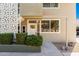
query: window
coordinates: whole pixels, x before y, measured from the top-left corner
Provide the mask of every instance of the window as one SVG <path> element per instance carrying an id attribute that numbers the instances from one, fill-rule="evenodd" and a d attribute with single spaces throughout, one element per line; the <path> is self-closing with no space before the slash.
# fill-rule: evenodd
<path id="1" fill-rule="evenodd" d="M 51 32 L 59 32 L 59 21 L 57 20 L 51 20 Z"/>
<path id="2" fill-rule="evenodd" d="M 40 31 L 43 32 L 59 32 L 59 20 L 42 20 L 41 23 L 41 27 Z"/>
<path id="3" fill-rule="evenodd" d="M 58 7 L 58 3 L 43 3 L 43 7 L 53 7 L 57 8 Z"/>
<path id="4" fill-rule="evenodd" d="M 48 20 L 44 20 L 42 21 L 41 22 L 41 31 L 44 32 L 49 32 L 49 21 Z"/>
<path id="5" fill-rule="evenodd" d="M 23 31 L 21 32 L 25 33 L 25 26 L 22 27 Z"/>
<path id="6" fill-rule="evenodd" d="M 36 23 L 36 20 L 32 20 L 30 21 L 28 22 L 30 23 Z"/>
<path id="7" fill-rule="evenodd" d="M 35 29 L 35 25 L 30 25 L 31 30 L 32 29 Z"/>

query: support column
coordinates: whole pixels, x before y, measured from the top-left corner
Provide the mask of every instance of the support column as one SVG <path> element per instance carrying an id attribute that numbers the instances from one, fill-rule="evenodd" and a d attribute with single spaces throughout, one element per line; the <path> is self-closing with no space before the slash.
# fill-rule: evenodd
<path id="1" fill-rule="evenodd" d="M 19 24 L 20 28 L 19 32 L 21 33 L 21 18 Z"/>
<path id="2" fill-rule="evenodd" d="M 37 35 L 40 35 L 40 20 L 38 20 L 37 23 Z"/>
<path id="3" fill-rule="evenodd" d="M 19 33 L 21 33 L 21 22 L 22 18 L 19 14 L 19 21 L 18 19 L 19 29 Z"/>

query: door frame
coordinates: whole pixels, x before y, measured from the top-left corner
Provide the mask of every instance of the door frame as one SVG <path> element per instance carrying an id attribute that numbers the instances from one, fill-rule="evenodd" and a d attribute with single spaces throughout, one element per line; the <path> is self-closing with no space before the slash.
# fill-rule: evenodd
<path id="1" fill-rule="evenodd" d="M 30 19 L 28 19 L 27 22 L 27 34 L 28 32 L 28 24 L 36 24 L 37 28 L 36 29 L 36 33 L 38 29 L 37 23 L 38 20 L 34 20 L 33 18 L 32 20 L 36 21 L 36 23 L 29 23 L 29 21 L 32 19 Z"/>

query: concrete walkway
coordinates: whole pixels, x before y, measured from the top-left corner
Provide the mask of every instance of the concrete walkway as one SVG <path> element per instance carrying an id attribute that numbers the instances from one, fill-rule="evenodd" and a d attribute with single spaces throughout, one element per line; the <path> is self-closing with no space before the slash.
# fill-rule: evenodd
<path id="1" fill-rule="evenodd" d="M 43 42 L 42 51 L 38 53 L 32 53 L 22 52 L 24 53 L 20 52 L 0 52 L 0 56 L 62 56 L 62 55 L 58 49 L 50 42 L 45 42 L 44 44 Z"/>
<path id="2" fill-rule="evenodd" d="M 76 41 L 76 43 L 72 51 L 73 52 L 63 52 L 62 54 L 65 56 L 79 56 L 79 36 L 77 36 Z"/>

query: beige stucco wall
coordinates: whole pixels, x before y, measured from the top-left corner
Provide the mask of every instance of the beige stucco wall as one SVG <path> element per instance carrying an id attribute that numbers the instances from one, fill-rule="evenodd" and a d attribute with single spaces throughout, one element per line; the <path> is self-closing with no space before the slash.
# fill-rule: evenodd
<path id="1" fill-rule="evenodd" d="M 42 14 L 42 7 L 41 9 L 42 4 L 36 3 L 21 3 L 20 6 L 20 14 L 23 16 L 41 16 Z"/>
<path id="2" fill-rule="evenodd" d="M 41 33 L 42 37 L 43 35 L 44 41 L 47 40 L 49 41 L 50 40 L 54 42 L 65 42 L 66 40 L 66 29 L 67 31 L 67 37 L 68 41 L 76 41 L 76 4 L 74 3 L 70 4 L 72 3 L 64 3 L 66 4 L 62 3 L 58 5 L 60 5 L 60 7 L 55 9 L 54 8 L 46 9 L 48 8 L 44 8 L 43 9 L 42 4 L 20 4 L 20 7 L 21 11 L 20 12 L 21 16 L 44 16 L 44 18 L 58 19 L 60 19 L 60 33 Z M 67 19 L 67 29 L 66 26 L 66 17 Z M 50 16 L 52 17 L 49 17 Z"/>
<path id="3" fill-rule="evenodd" d="M 67 40 L 66 39 L 66 28 L 67 30 L 67 39 L 70 41 L 75 41 L 76 39 L 76 21 L 75 23 L 76 19 L 76 4 L 71 3 L 73 4 L 69 3 L 63 4 L 61 3 L 59 8 L 57 9 L 43 9 L 43 13 L 44 17 L 45 15 L 49 16 L 47 15 L 54 17 L 52 18 L 56 18 L 60 19 L 61 25 L 60 24 L 61 29 L 60 27 L 60 33 L 56 34 L 58 33 L 54 33 L 50 34 L 52 33 L 46 34 L 41 34 L 44 36 L 44 40 L 45 39 L 49 38 L 47 39 L 51 38 L 49 39 L 54 41 L 55 42 L 59 42 Z M 67 18 L 67 29 L 66 26 L 66 16 Z"/>

